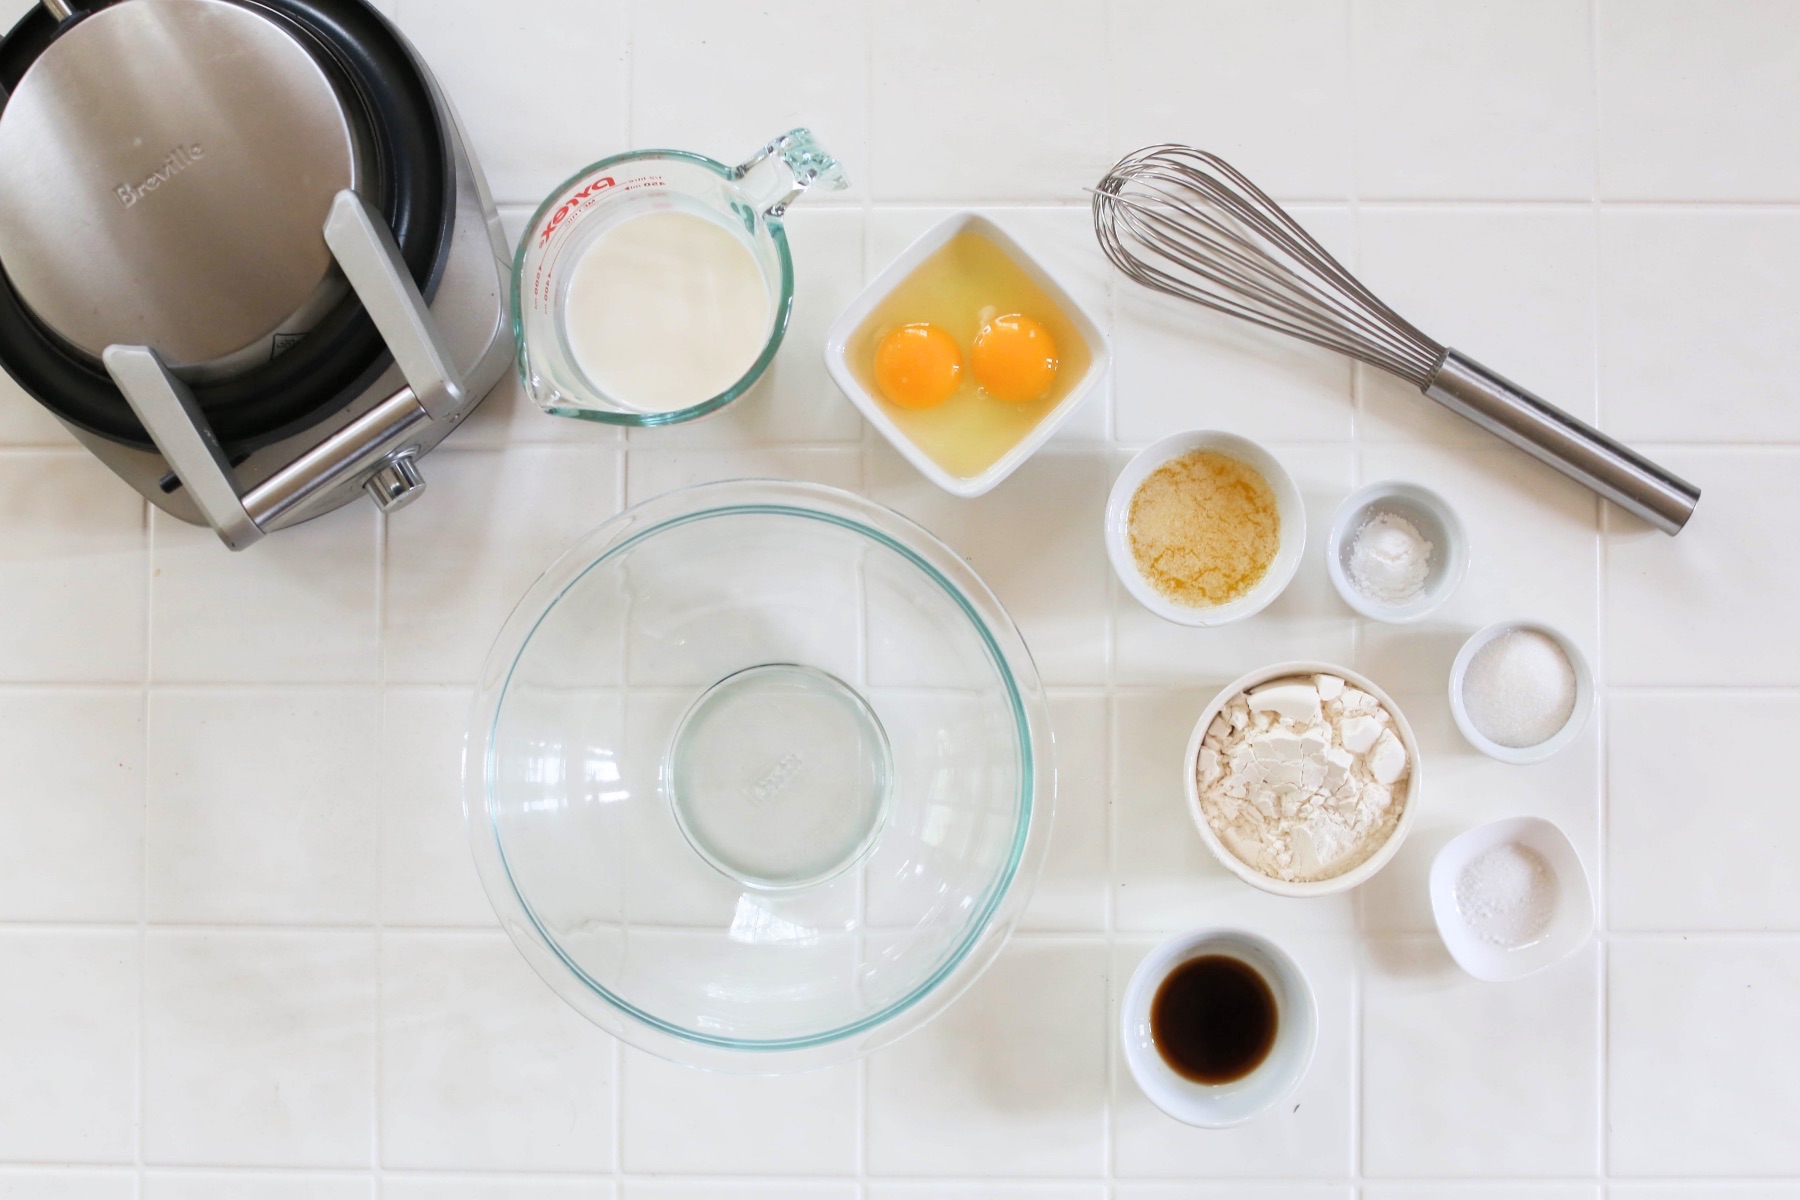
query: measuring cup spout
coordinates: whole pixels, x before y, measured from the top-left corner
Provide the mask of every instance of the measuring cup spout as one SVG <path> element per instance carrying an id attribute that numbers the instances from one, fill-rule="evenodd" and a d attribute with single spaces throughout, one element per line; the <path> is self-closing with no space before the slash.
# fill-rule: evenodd
<path id="1" fill-rule="evenodd" d="M 790 204 L 809 188 L 816 186 L 835 191 L 845 189 L 849 183 L 840 163 L 822 147 L 808 128 L 796 128 L 776 138 L 734 169 L 733 178 L 767 219 L 780 219 Z"/>

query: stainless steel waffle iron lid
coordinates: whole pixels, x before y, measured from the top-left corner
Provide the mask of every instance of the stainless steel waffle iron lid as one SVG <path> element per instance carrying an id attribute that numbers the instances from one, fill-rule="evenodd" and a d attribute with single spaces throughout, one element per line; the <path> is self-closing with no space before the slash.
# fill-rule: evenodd
<path id="1" fill-rule="evenodd" d="M 513 349 L 504 307 L 506 244 L 479 170 L 442 93 L 401 35 L 364 0 L 44 0 L 0 40 L 0 365 L 144 497 L 182 519 L 210 524 L 233 549 L 367 494 L 391 512 L 423 487 L 416 462 L 464 418 L 506 370 Z"/>
<path id="2" fill-rule="evenodd" d="M 394 29 L 362 0 L 77 0 L 45 1 L 0 41 L 0 365 L 66 424 L 122 445 L 151 450 L 155 441 L 103 362 L 108 346 L 147 346 L 191 391 L 212 432 L 234 459 L 308 428 L 352 404 L 394 360 L 323 232 L 338 197 L 356 195 L 391 239 L 405 275 L 428 304 L 444 272 L 454 231 L 459 172 L 453 126 L 426 71 Z"/>
<path id="3" fill-rule="evenodd" d="M 364 183 L 368 139 L 323 63 L 288 28 L 227 0 L 130 0 L 90 14 L 45 48 L 0 113 L 0 264 L 18 297 L 38 321 L 75 351 L 96 359 L 114 343 L 153 346 L 170 368 L 191 379 L 215 378 L 270 359 L 277 338 L 307 331 L 346 290 L 320 231 L 334 195 Z"/>

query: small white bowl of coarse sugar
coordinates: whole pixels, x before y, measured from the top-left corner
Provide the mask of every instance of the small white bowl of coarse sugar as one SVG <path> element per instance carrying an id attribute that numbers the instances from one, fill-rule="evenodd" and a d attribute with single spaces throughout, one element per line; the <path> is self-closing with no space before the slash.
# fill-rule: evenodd
<path id="1" fill-rule="evenodd" d="M 1429 883 L 1434 919 L 1443 942 L 1457 964 L 1475 978 L 1493 983 L 1521 978 L 1558 963 L 1586 942 L 1595 924 L 1594 903 L 1586 872 L 1572 843 L 1557 825 L 1534 816 L 1500 820 L 1471 829 L 1446 844 L 1433 859 Z"/>
<path id="2" fill-rule="evenodd" d="M 1574 741 L 1586 724 L 1594 704 L 1595 687 L 1587 662 L 1573 641 L 1552 626 L 1530 621 L 1507 621 L 1484 628 L 1465 641 L 1452 666 L 1449 683 L 1449 703 L 1457 727 L 1471 746 L 1498 760 L 1516 764 L 1536 763 L 1553 755 Z"/>
<path id="3" fill-rule="evenodd" d="M 1469 555 L 1465 531 L 1453 508 L 1435 491 L 1408 482 L 1390 481 L 1368 485 L 1346 498 L 1337 511 L 1327 545 L 1327 570 L 1344 603 L 1365 617 L 1389 623 L 1417 622 L 1436 610 L 1454 593 L 1466 575 Z"/>

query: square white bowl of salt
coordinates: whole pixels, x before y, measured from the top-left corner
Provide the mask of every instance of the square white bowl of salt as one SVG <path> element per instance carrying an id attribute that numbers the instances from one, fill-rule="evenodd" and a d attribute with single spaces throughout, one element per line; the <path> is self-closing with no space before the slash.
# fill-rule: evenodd
<path id="1" fill-rule="evenodd" d="M 1504 982 L 1525 977 L 1559 962 L 1586 942 L 1595 925 L 1594 903 L 1587 874 L 1573 845 L 1558 825 L 1538 817 L 1504 819 L 1471 829 L 1446 844 L 1433 860 L 1429 884 L 1433 912 L 1439 934 L 1454 960 L 1468 974 L 1483 981 Z"/>

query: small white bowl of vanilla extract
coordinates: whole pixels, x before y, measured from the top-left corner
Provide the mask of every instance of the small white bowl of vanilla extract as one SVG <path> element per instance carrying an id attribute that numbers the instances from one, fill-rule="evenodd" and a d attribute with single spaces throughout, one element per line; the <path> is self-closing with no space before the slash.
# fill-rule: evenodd
<path id="1" fill-rule="evenodd" d="M 1317 1043 L 1317 1006 L 1305 973 L 1285 951 L 1263 937 L 1243 931 L 1216 929 L 1183 934 L 1161 944 L 1139 964 L 1128 983 L 1121 1008 L 1121 1034 L 1126 1064 L 1138 1086 L 1159 1109 L 1180 1122 L 1203 1128 L 1226 1128 L 1240 1124 L 1280 1103 L 1293 1092 L 1309 1068 Z"/>

